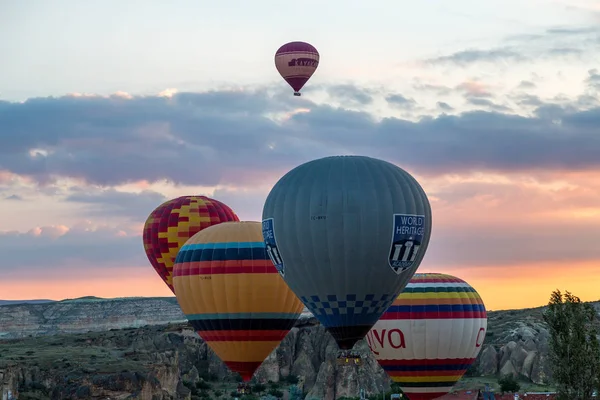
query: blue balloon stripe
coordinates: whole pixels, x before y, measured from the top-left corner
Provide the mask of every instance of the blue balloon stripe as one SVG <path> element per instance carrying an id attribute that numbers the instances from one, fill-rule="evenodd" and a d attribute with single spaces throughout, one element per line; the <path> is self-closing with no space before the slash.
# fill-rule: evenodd
<path id="1" fill-rule="evenodd" d="M 227 313 L 193 314 L 186 315 L 188 320 L 207 320 L 230 319 L 293 319 L 297 318 L 301 314 L 291 313 L 265 313 L 256 312 L 252 313 Z"/>
<path id="2" fill-rule="evenodd" d="M 317 319 L 323 326 L 328 327 L 351 326 L 370 325 L 374 325 L 382 315 L 378 313 L 375 314 L 369 313 L 358 314 L 350 313 L 347 314 L 328 315 L 320 314 L 314 314 Z"/>
<path id="3" fill-rule="evenodd" d="M 182 246 L 181 250 L 183 251 L 192 250 L 217 249 L 221 249 L 236 248 L 234 249 L 243 248 L 265 248 L 265 242 L 222 242 L 220 243 L 201 243 L 189 244 Z"/>
<path id="4" fill-rule="evenodd" d="M 449 286 L 443 287 L 445 286 L 429 286 L 431 287 L 423 286 L 413 286 L 409 285 L 403 289 L 401 293 L 437 293 L 460 292 L 466 292 L 464 293 L 472 292 L 476 292 L 474 288 L 470 287 Z"/>
<path id="5" fill-rule="evenodd" d="M 457 305 L 393 305 L 388 308 L 387 312 L 390 313 L 396 312 L 405 313 L 419 313 L 452 312 L 486 312 L 484 304 L 459 304 Z"/>
<path id="6" fill-rule="evenodd" d="M 245 260 L 269 260 L 269 257 L 264 246 L 261 248 L 257 247 L 223 248 L 218 248 L 212 249 L 208 248 L 204 249 L 181 249 L 178 253 L 175 264 L 183 263 L 209 261 Z"/>

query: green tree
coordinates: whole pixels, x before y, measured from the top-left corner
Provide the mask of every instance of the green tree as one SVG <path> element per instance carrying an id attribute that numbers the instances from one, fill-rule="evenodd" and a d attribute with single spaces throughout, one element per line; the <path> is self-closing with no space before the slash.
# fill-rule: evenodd
<path id="1" fill-rule="evenodd" d="M 294 385 L 299 383 L 299 379 L 298 376 L 292 375 L 291 374 L 284 378 L 287 383 Z"/>
<path id="2" fill-rule="evenodd" d="M 257 383 L 253 386 L 252 391 L 257 393 L 260 394 L 264 392 L 267 388 L 266 385 L 265 385 L 261 383 Z"/>
<path id="3" fill-rule="evenodd" d="M 270 395 L 275 397 L 279 399 L 282 398 L 283 398 L 284 394 L 281 390 L 275 389 L 270 389 L 268 393 Z"/>
<path id="4" fill-rule="evenodd" d="M 599 332 L 596 323 L 597 315 L 593 307 L 588 303 L 584 303 L 576 296 L 567 291 L 563 295 L 558 289 L 552 293 L 547 309 L 544 314 L 544 320 L 549 325 L 550 338 L 549 342 L 553 376 L 557 389 L 559 400 L 591 400 L 593 391 L 599 387 L 600 367 L 600 348 L 597 337 Z"/>
<path id="5" fill-rule="evenodd" d="M 303 391 L 297 385 L 293 385 L 288 388 L 289 395 L 289 399 L 292 400 L 301 400 L 303 396 Z"/>
<path id="6" fill-rule="evenodd" d="M 512 374 L 507 374 L 497 381 L 500 387 L 501 392 L 516 392 L 520 390 L 520 386 L 518 382 L 514 377 Z"/>

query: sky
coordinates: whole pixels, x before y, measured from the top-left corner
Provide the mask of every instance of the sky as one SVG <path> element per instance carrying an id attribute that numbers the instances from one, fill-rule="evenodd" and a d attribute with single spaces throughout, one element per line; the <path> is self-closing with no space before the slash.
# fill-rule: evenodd
<path id="1" fill-rule="evenodd" d="M 415 176 L 428 194 L 433 210 L 432 240 L 418 272 L 444 272 L 463 278 L 479 291 L 489 311 L 546 305 L 553 289 L 568 290 L 586 300 L 600 300 L 600 4 L 591 0 L 532 0 L 378 1 L 304 0 L 291 9 L 274 0 L 165 2 L 156 0 L 0 1 L 0 299 L 150 296 L 173 295 L 149 264 L 142 247 L 141 232 L 146 216 L 163 201 L 181 195 L 204 194 L 229 204 L 243 220 L 260 220 L 264 201 L 272 185 L 289 170 L 306 161 L 330 155 L 353 154 L 376 157 L 395 163 Z M 273 55 L 281 44 L 295 40 L 310 41 L 322 54 L 319 68 L 297 98 L 274 69 Z"/>

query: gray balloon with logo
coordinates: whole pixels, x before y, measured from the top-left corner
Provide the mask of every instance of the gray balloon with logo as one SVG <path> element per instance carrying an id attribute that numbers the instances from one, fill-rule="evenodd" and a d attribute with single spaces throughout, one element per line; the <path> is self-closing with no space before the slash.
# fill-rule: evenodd
<path id="1" fill-rule="evenodd" d="M 263 237 L 272 261 L 291 289 L 333 336 L 342 350 L 351 349 L 356 342 L 363 338 L 410 280 L 423 259 L 429 243 L 432 224 L 431 208 L 426 193 L 414 177 L 396 165 L 379 159 L 362 156 L 333 156 L 310 161 L 291 170 L 278 181 L 268 195 L 263 210 Z"/>

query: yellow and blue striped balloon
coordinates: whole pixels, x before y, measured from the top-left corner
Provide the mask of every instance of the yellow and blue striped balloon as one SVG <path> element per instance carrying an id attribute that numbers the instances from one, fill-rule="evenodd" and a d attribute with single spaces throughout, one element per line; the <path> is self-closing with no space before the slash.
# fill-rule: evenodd
<path id="1" fill-rule="evenodd" d="M 207 228 L 197 233 L 184 244 L 177 256 L 173 271 L 173 282 L 177 298 L 183 312 L 199 335 L 232 371 L 240 373 L 244 381 L 249 381 L 255 371 L 266 358 L 279 344 L 296 322 L 303 309 L 303 305 L 282 279 L 267 254 L 262 235 L 261 222 L 225 222 Z"/>

